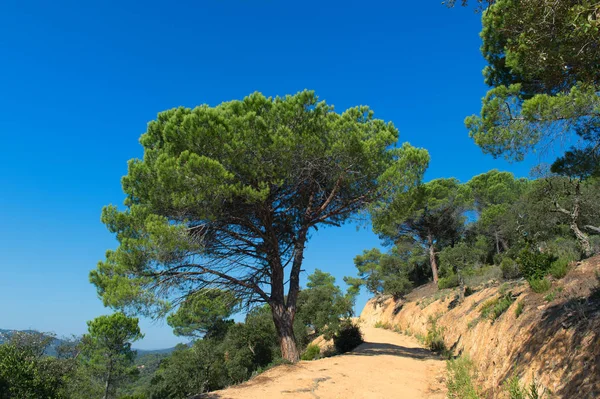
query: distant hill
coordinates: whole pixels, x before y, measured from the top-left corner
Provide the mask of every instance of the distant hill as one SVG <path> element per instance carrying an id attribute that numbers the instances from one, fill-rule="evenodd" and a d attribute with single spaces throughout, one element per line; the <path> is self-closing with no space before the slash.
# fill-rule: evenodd
<path id="1" fill-rule="evenodd" d="M 169 354 L 175 350 L 175 346 L 170 348 L 151 350 L 139 349 L 133 348 L 137 351 L 138 357 L 141 356 L 154 354 L 165 355 Z M 16 330 L 0 329 L 0 345 L 9 340 L 12 335 L 17 332 L 32 333 L 39 333 L 38 331 L 32 330 Z M 65 340 L 58 338 L 54 338 L 52 342 L 46 351 L 46 354 L 50 356 L 56 356 L 57 352 L 57 348 L 62 344 L 66 342 Z"/>

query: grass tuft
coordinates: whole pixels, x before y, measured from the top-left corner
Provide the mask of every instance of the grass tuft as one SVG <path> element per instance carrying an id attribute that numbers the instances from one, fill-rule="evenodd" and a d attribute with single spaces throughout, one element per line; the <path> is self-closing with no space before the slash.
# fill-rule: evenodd
<path id="1" fill-rule="evenodd" d="M 457 359 L 447 361 L 448 377 L 446 383 L 448 391 L 448 398 L 453 399 L 480 399 L 479 391 L 474 382 L 477 377 L 477 371 L 472 361 L 467 356 L 463 356 Z"/>

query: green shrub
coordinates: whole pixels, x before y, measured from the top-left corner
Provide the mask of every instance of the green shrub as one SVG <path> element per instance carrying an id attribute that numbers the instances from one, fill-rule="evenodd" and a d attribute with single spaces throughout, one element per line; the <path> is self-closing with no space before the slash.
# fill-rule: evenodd
<path id="1" fill-rule="evenodd" d="M 320 356 L 320 348 L 318 345 L 314 344 L 310 344 L 306 349 L 302 355 L 301 358 L 302 360 L 306 360 L 308 361 L 318 359 Z"/>
<path id="2" fill-rule="evenodd" d="M 567 262 L 576 261 L 581 260 L 581 252 L 578 245 L 577 241 L 571 238 L 565 237 L 558 237 L 553 241 L 548 244 L 548 249 L 550 253 L 559 258 L 567 260 Z"/>
<path id="3" fill-rule="evenodd" d="M 556 292 L 554 291 L 550 292 L 552 293 L 547 294 L 544 298 L 545 301 L 547 302 L 551 302 L 555 299 L 556 295 Z"/>
<path id="4" fill-rule="evenodd" d="M 427 334 L 424 339 L 424 343 L 431 351 L 445 355 L 447 355 L 447 350 L 444 339 L 444 335 L 445 329 L 437 326 L 437 322 L 434 318 L 430 318 L 429 321 L 430 325 L 428 329 Z"/>
<path id="5" fill-rule="evenodd" d="M 600 254 L 600 235 L 594 235 L 589 237 L 590 244 L 592 249 L 592 253 L 596 254 Z"/>
<path id="6" fill-rule="evenodd" d="M 521 386 L 518 376 L 514 376 L 505 381 L 504 385 L 504 389 L 508 396 L 508 399 L 542 399 L 545 395 L 545 389 L 537 384 L 534 378 L 530 385 L 526 388 Z"/>
<path id="7" fill-rule="evenodd" d="M 529 278 L 528 282 L 532 290 L 537 293 L 542 293 L 546 292 L 550 289 L 552 285 L 550 281 L 545 278 Z"/>
<path id="8" fill-rule="evenodd" d="M 364 342 L 362 334 L 358 325 L 356 325 L 350 322 L 345 322 L 340 328 L 338 332 L 334 335 L 333 339 L 335 348 L 338 353 L 344 353 L 348 352 L 352 350 Z"/>
<path id="9" fill-rule="evenodd" d="M 439 278 L 438 283 L 438 288 L 441 289 L 453 288 L 458 286 L 459 284 L 459 280 L 458 275 L 454 274 L 453 274 L 446 277 Z"/>
<path id="10" fill-rule="evenodd" d="M 492 265 L 489 265 L 479 268 L 465 271 L 464 276 L 464 281 L 466 285 L 473 286 L 475 287 L 493 280 L 499 280 L 502 276 L 502 272 L 500 267 Z"/>
<path id="11" fill-rule="evenodd" d="M 547 275 L 553 262 L 556 258 L 552 254 L 539 252 L 539 251 L 526 248 L 519 253 L 518 261 L 521 275 L 522 275 L 528 279 L 541 279 Z"/>
<path id="12" fill-rule="evenodd" d="M 518 302 L 516 307 L 515 310 L 515 315 L 517 319 L 523 312 L 524 308 L 524 307 L 523 303 L 521 302 L 522 301 Z"/>
<path id="13" fill-rule="evenodd" d="M 484 303 L 480 311 L 481 317 L 489 319 L 493 321 L 495 320 L 507 310 L 515 300 L 512 295 L 512 293 L 508 292 L 503 295 L 502 297 L 489 300 Z"/>
<path id="14" fill-rule="evenodd" d="M 463 356 L 454 360 L 449 360 L 447 363 L 448 377 L 446 383 L 449 399 L 479 399 L 480 397 L 478 390 L 474 384 L 477 375 L 475 366 L 467 356 Z"/>
<path id="15" fill-rule="evenodd" d="M 559 258 L 553 262 L 550 268 L 550 273 L 554 278 L 559 279 L 563 278 L 566 274 L 567 274 L 570 261 L 564 258 Z"/>
<path id="16" fill-rule="evenodd" d="M 393 329 L 392 328 L 391 324 L 390 324 L 386 322 L 377 321 L 374 326 L 375 328 L 379 328 L 389 330 Z"/>
<path id="17" fill-rule="evenodd" d="M 500 266 L 502 273 L 503 278 L 508 280 L 513 279 L 520 277 L 520 273 L 518 264 L 512 259 L 508 257 L 504 257 L 501 262 Z"/>
<path id="18" fill-rule="evenodd" d="M 402 297 L 407 294 L 412 290 L 413 286 L 412 282 L 408 278 L 405 274 L 399 274 L 397 275 L 387 276 L 383 281 L 383 292 L 392 296 L 397 299 Z"/>

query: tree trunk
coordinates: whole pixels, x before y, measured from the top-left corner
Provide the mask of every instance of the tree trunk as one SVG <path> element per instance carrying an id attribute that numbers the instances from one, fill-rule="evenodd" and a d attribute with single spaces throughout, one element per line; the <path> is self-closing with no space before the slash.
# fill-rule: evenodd
<path id="1" fill-rule="evenodd" d="M 438 272 L 437 263 L 435 255 L 435 249 L 432 236 L 430 234 L 428 239 L 429 251 L 429 255 L 431 268 L 433 276 L 433 280 L 436 285 L 438 284 Z"/>
<path id="2" fill-rule="evenodd" d="M 461 271 L 459 269 L 458 273 L 459 277 L 459 303 L 460 303 L 464 302 L 465 294 L 465 286 Z"/>
<path id="3" fill-rule="evenodd" d="M 108 372 L 106 377 L 105 388 L 104 392 L 103 399 L 109 399 L 109 392 L 111 383 L 112 373 L 112 359 L 109 364 L 109 367 Z"/>
<path id="4" fill-rule="evenodd" d="M 289 310 L 282 304 L 272 304 L 271 307 L 273 319 L 278 335 L 282 358 L 290 362 L 295 363 L 299 361 L 300 356 L 297 347 L 293 329 L 293 325 L 295 313 Z"/>
<path id="5" fill-rule="evenodd" d="M 584 233 L 580 230 L 578 225 L 574 222 L 572 222 L 570 226 L 571 229 L 574 233 L 581 246 L 584 251 L 584 252 L 587 258 L 588 257 L 592 255 L 592 250 L 588 235 Z"/>
<path id="6" fill-rule="evenodd" d="M 500 242 L 499 238 L 498 233 L 496 230 L 494 233 L 496 246 L 497 254 L 500 254 Z"/>

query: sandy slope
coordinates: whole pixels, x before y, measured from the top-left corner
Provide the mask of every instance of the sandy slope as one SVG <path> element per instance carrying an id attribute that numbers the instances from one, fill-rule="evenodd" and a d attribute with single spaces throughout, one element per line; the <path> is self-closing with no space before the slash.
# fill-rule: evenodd
<path id="1" fill-rule="evenodd" d="M 365 343 L 349 354 L 309 362 L 304 361 L 292 366 L 279 366 L 241 385 L 208 394 L 202 397 L 214 399 L 251 399 L 288 398 L 306 399 L 351 398 L 401 398 L 405 399 L 420 398 L 445 398 L 445 392 L 441 380 L 445 373 L 445 363 L 436 356 L 424 349 L 412 338 L 381 329 L 364 326 Z"/>

